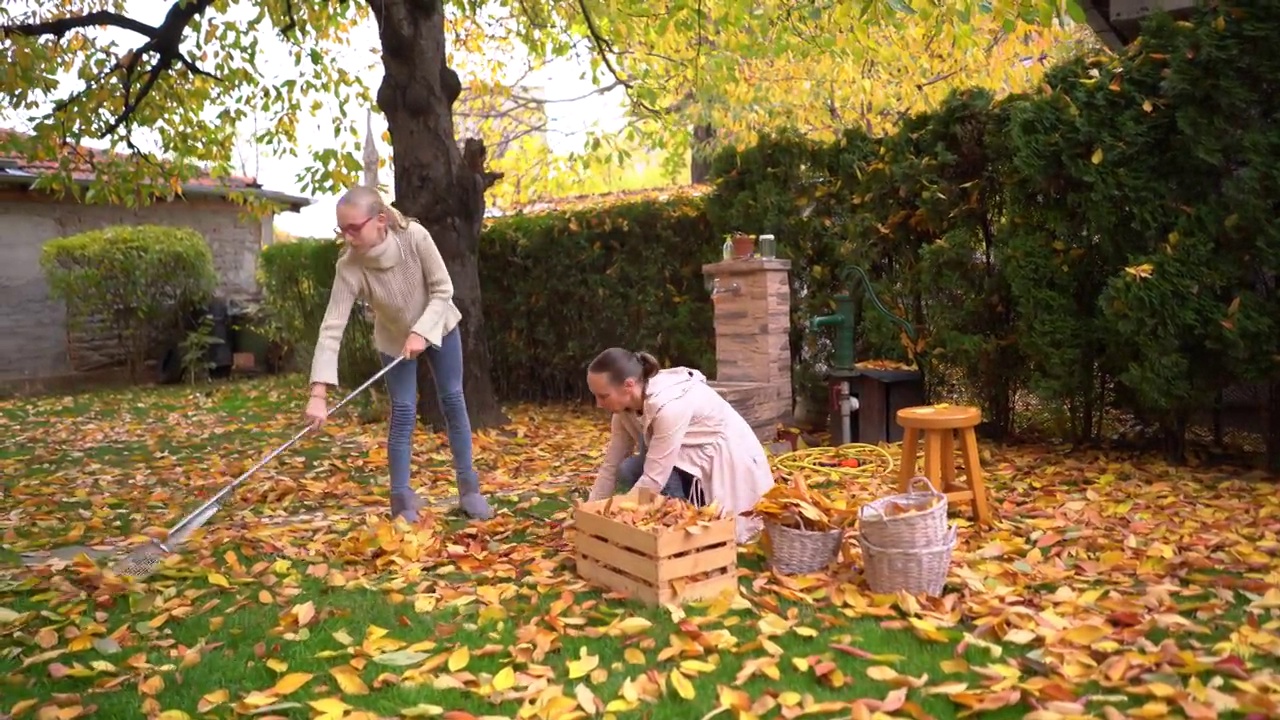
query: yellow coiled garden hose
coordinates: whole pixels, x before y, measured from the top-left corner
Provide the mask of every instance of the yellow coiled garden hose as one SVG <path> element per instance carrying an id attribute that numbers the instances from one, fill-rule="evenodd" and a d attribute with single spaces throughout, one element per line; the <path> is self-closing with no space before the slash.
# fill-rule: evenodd
<path id="1" fill-rule="evenodd" d="M 893 456 L 883 446 L 861 443 L 849 443 L 834 447 L 816 447 L 799 449 L 776 456 L 772 459 L 773 469 L 788 472 L 808 470 L 829 474 L 833 480 L 836 476 L 855 477 L 866 477 L 889 474 L 893 471 L 895 464 Z"/>

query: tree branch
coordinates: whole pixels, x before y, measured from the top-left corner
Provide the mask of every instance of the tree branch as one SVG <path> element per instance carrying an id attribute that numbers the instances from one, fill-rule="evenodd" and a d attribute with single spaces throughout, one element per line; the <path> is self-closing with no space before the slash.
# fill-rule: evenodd
<path id="1" fill-rule="evenodd" d="M 288 37 L 297 27 L 297 21 L 293 4 L 293 0 L 286 0 L 285 5 L 285 11 L 287 18 L 286 24 L 279 30 L 282 37 Z"/>
<path id="2" fill-rule="evenodd" d="M 94 11 L 77 16 L 73 16 L 40 22 L 6 25 L 1 28 L 6 38 L 12 35 L 35 37 L 47 35 L 60 39 L 72 30 L 107 25 L 130 30 L 154 40 L 161 32 L 160 28 L 149 25 L 119 13 L 107 11 Z"/>
<path id="3" fill-rule="evenodd" d="M 499 180 L 504 177 L 505 173 L 486 170 L 484 167 L 487 156 L 487 151 L 482 140 L 478 138 L 469 138 L 465 141 L 464 156 L 464 161 L 467 165 L 480 179 L 483 191 L 491 187 Z"/>
<path id="4" fill-rule="evenodd" d="M 584 19 L 596 53 L 614 78 L 616 82 L 625 88 L 633 103 L 648 112 L 655 115 L 661 114 L 657 109 L 632 95 L 633 84 L 621 74 L 609 58 L 609 53 L 614 52 L 611 44 L 601 34 L 587 7 L 586 0 L 578 0 L 578 5 Z"/>
<path id="5" fill-rule="evenodd" d="M 202 69 L 182 52 L 181 45 L 191 21 L 205 12 L 216 0 L 176 0 L 159 26 L 151 26 L 119 13 L 102 11 L 38 22 L 0 26 L 5 37 L 16 35 L 28 37 L 51 36 L 60 41 L 70 31 L 106 25 L 131 30 L 146 37 L 147 41 L 129 52 L 95 79 L 88 82 L 84 89 L 55 104 L 53 114 L 61 113 L 89 92 L 98 83 L 106 82 L 119 72 L 123 101 L 122 110 L 104 131 L 103 136 L 109 136 L 128 124 L 140 105 L 148 96 L 163 74 L 179 64 L 195 75 L 221 80 L 216 75 Z M 152 55 L 156 58 L 139 74 L 145 58 Z M 134 92 L 135 84 L 140 78 L 142 82 Z"/>
<path id="6" fill-rule="evenodd" d="M 551 104 L 575 102 L 609 92 L 620 87 L 625 87 L 624 83 L 616 80 L 613 82 L 577 96 L 557 99 L 541 99 L 523 95 L 515 92 L 510 93 L 512 98 L 530 104 Z"/>

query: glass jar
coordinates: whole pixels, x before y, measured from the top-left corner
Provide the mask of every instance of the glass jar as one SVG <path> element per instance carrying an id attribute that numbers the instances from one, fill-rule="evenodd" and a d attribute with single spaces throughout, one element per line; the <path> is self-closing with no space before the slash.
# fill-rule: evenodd
<path id="1" fill-rule="evenodd" d="M 771 259 L 776 258 L 777 248 L 775 236 L 771 234 L 761 234 L 758 239 L 758 251 L 761 257 L 767 259 Z"/>

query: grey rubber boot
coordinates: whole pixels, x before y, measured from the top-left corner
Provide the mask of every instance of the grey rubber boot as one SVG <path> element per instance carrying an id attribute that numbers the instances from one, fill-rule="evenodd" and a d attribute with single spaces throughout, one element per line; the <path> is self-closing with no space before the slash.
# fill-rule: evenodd
<path id="1" fill-rule="evenodd" d="M 393 520 L 398 517 L 403 517 L 407 523 L 417 523 L 419 519 L 418 511 L 422 506 L 422 501 L 416 493 L 410 490 L 403 491 L 392 491 L 390 496 L 391 502 L 391 512 Z"/>
<path id="2" fill-rule="evenodd" d="M 478 476 L 472 475 L 458 479 L 458 486 L 459 506 L 465 514 L 474 519 L 483 520 L 491 519 L 494 514 L 485 497 L 480 493 Z"/>

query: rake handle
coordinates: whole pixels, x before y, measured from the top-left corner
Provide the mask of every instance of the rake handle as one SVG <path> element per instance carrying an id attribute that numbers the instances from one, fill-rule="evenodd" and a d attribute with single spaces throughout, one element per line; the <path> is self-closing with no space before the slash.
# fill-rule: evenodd
<path id="1" fill-rule="evenodd" d="M 207 510 L 218 503 L 258 470 L 293 445 L 313 429 L 312 424 L 308 424 L 286 442 L 273 450 L 208 500 L 183 518 L 169 530 L 168 535 L 173 536 L 178 533 L 194 519 L 199 517 Z M 327 411 L 326 419 L 381 378 L 404 359 L 403 355 L 389 363 Z"/>

